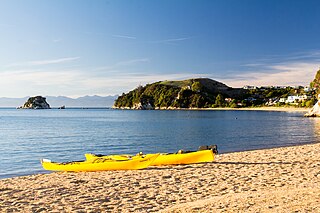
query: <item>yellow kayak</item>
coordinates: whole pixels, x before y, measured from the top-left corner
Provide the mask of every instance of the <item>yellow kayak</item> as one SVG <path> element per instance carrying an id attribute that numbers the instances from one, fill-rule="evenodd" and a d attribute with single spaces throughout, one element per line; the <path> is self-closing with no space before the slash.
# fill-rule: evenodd
<path id="1" fill-rule="evenodd" d="M 109 158 L 98 158 L 92 159 L 88 161 L 72 162 L 59 163 L 55 162 L 51 162 L 50 160 L 42 159 L 41 162 L 42 165 L 45 170 L 58 171 L 72 171 L 76 172 L 83 171 L 96 171 L 119 170 L 130 170 L 143 169 L 148 167 L 160 154 L 153 154 L 144 157 L 133 159 L 128 158 L 121 160 L 117 160 Z"/>
<path id="2" fill-rule="evenodd" d="M 201 151 L 185 152 L 180 152 L 172 154 L 166 153 L 162 153 L 149 165 L 151 166 L 168 165 L 189 164 L 197 163 L 210 162 L 214 161 L 214 154 L 213 150 L 199 150 Z M 142 157 L 147 157 L 153 154 L 145 154 L 147 155 L 140 154 L 133 156 L 135 155 L 107 155 L 109 156 L 96 155 L 87 153 L 86 155 L 85 153 L 86 160 L 89 161 L 93 160 L 97 158 L 116 159 L 120 160 L 129 159 L 138 159 Z"/>
<path id="3" fill-rule="evenodd" d="M 168 154 L 161 154 L 159 155 L 159 159 L 157 159 L 151 163 L 152 166 L 167 165 L 189 164 L 198 163 L 210 162 L 214 161 L 214 155 L 212 151 L 213 150 L 200 150 L 202 151 L 197 151 L 184 153 Z"/>

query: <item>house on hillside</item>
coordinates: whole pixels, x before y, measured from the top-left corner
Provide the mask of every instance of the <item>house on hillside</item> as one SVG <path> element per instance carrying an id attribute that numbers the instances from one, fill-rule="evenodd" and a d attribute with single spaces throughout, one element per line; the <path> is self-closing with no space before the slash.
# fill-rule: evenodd
<path id="1" fill-rule="evenodd" d="M 286 103 L 287 99 L 288 98 L 280 98 L 279 101 L 281 103 Z"/>
<path id="2" fill-rule="evenodd" d="M 229 103 L 233 101 L 235 99 L 229 98 L 225 98 L 225 102 Z"/>
<path id="3" fill-rule="evenodd" d="M 246 85 L 242 87 L 244 88 L 242 89 L 251 90 L 257 89 L 257 87 L 256 86 L 252 86 Z"/>
<path id="4" fill-rule="evenodd" d="M 264 104 L 270 106 L 276 105 L 279 101 L 279 99 L 277 98 L 272 98 L 268 99 L 268 101 Z"/>
<path id="5" fill-rule="evenodd" d="M 286 103 L 293 103 L 300 98 L 297 97 L 299 96 L 288 96 L 287 101 L 286 99 Z"/>
<path id="6" fill-rule="evenodd" d="M 305 88 L 304 86 L 304 91 L 307 92 L 309 92 L 313 90 L 311 88 L 306 86 Z"/>
<path id="7" fill-rule="evenodd" d="M 311 96 L 307 96 L 306 94 L 302 95 L 298 96 L 300 95 L 290 96 L 288 96 L 287 101 L 286 99 L 285 103 L 293 103 L 295 102 L 307 100 L 311 98 Z"/>

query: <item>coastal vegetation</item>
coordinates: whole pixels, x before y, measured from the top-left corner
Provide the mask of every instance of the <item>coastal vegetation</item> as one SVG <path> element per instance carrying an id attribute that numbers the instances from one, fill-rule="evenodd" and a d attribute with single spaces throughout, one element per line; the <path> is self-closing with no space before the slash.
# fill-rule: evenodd
<path id="1" fill-rule="evenodd" d="M 320 70 L 318 70 L 313 81 L 310 83 L 310 86 L 312 89 L 313 87 L 317 94 L 320 94 Z"/>
<path id="2" fill-rule="evenodd" d="M 246 86 L 242 88 L 232 88 L 220 82 L 206 78 L 200 78 L 196 79 L 191 79 L 180 81 L 162 81 L 145 85 L 147 86 L 139 86 L 135 89 L 118 97 L 114 104 L 114 108 L 141 109 L 168 109 L 191 108 L 239 108 L 243 107 L 278 106 L 312 107 L 316 101 L 315 95 L 317 90 L 313 87 L 311 88 L 302 86 L 290 87 L 281 87 L 277 86 L 263 87 Z M 316 81 L 311 85 L 318 86 L 320 81 L 320 73 L 319 76 L 319 81 Z"/>
<path id="3" fill-rule="evenodd" d="M 190 79 L 182 81 L 164 81 L 158 82 L 144 86 L 140 86 L 133 90 L 127 93 L 123 93 L 115 102 L 114 107 L 119 108 L 147 109 L 152 108 L 166 109 L 169 108 L 199 108 L 220 107 L 225 105 L 224 98 L 226 97 L 234 99 L 238 99 L 245 94 L 245 90 L 241 89 L 236 89 L 229 87 L 222 83 L 206 78 L 200 78 L 198 79 Z"/>
<path id="4" fill-rule="evenodd" d="M 320 70 L 318 70 L 314 79 L 310 84 L 310 87 L 313 88 L 314 92 L 315 92 L 318 99 L 318 102 L 315 104 L 314 105 L 310 111 L 304 115 L 307 117 L 320 117 L 320 101 L 319 103 L 320 97 Z"/>

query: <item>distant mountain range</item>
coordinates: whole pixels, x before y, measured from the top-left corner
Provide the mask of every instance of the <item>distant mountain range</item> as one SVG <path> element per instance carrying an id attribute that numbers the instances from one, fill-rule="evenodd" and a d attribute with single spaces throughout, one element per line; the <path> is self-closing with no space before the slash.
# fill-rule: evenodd
<path id="1" fill-rule="evenodd" d="M 117 98 L 118 97 L 117 95 L 113 96 L 99 96 L 96 95 L 92 96 L 87 96 L 76 98 L 71 98 L 64 96 L 46 96 L 47 100 L 51 107 L 55 107 L 66 106 L 66 108 L 71 107 L 109 107 L 113 106 L 114 102 Z M 29 97 L 19 98 L 10 98 L 0 97 L 0 107 L 17 107 L 22 105 L 27 101 Z"/>

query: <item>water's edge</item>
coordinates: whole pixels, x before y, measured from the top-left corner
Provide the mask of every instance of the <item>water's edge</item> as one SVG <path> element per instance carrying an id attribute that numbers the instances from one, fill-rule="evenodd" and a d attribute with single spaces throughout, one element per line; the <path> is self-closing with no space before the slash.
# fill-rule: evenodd
<path id="1" fill-rule="evenodd" d="M 0 178 L 42 173 L 44 172 L 38 159 L 45 158 L 60 162 L 84 160 L 84 153 L 111 154 L 135 154 L 141 151 L 145 153 L 166 152 L 175 152 L 180 149 L 189 150 L 197 150 L 198 146 L 205 145 L 217 144 L 220 153 L 228 153 L 299 145 L 316 143 L 320 141 L 320 120 L 313 118 L 304 118 L 302 112 L 239 111 L 219 111 L 177 110 L 171 111 L 156 110 L 150 111 L 95 109 L 37 110 L 6 109 L 0 109 L 0 145 L 4 150 L 0 158 L 3 163 L 4 167 L 0 172 Z"/>

